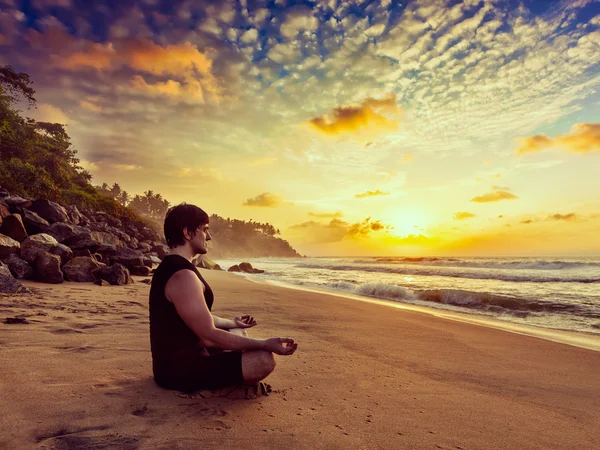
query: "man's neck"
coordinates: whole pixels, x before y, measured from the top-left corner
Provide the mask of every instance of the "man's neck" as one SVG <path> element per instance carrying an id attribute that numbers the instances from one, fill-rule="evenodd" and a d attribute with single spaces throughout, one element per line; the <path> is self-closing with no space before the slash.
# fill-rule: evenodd
<path id="1" fill-rule="evenodd" d="M 191 262 L 195 255 L 193 251 L 190 246 L 186 245 L 185 246 L 181 246 L 174 248 L 170 250 L 169 254 L 175 254 L 181 256 L 185 258 L 189 261 Z"/>

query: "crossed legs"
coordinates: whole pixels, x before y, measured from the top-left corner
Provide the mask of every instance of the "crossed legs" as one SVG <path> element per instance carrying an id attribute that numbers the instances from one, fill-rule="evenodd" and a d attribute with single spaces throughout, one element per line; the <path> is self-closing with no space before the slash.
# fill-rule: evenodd
<path id="1" fill-rule="evenodd" d="M 242 371 L 245 383 L 250 384 L 256 383 L 267 377 L 274 369 L 276 364 L 273 353 L 263 350 L 255 350 L 251 351 L 244 351 L 242 355 Z M 238 328 L 235 328 L 228 330 L 232 333 L 247 337 L 248 335 L 245 329 Z"/>

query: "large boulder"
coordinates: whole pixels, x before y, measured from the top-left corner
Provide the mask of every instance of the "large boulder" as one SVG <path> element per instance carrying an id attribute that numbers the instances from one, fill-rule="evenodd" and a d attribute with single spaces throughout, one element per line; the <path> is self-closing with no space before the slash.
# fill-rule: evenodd
<path id="1" fill-rule="evenodd" d="M 68 281 L 79 282 L 93 282 L 97 279 L 92 272 L 106 266 L 104 264 L 97 262 L 95 258 L 89 257 L 75 257 L 62 267 L 65 279 Z"/>
<path id="2" fill-rule="evenodd" d="M 144 265 L 145 266 L 135 266 L 130 269 L 130 271 L 131 275 L 142 276 L 146 276 L 150 275 L 151 272 L 151 268 Z"/>
<path id="3" fill-rule="evenodd" d="M 0 228 L 0 233 L 10 237 L 16 241 L 21 242 L 27 238 L 28 234 L 20 214 L 11 214 L 5 217 L 4 217 L 2 225 Z"/>
<path id="4" fill-rule="evenodd" d="M 72 240 L 77 237 L 90 238 L 91 234 L 89 230 L 83 227 L 75 225 L 68 224 L 63 222 L 56 222 L 51 224 L 45 232 L 46 233 L 54 237 L 59 243 L 64 243 L 70 239 Z"/>
<path id="5" fill-rule="evenodd" d="M 55 247 L 57 248 L 52 249 L 50 253 L 54 254 L 60 257 L 61 261 L 61 266 L 65 264 L 69 261 L 74 257 L 74 253 L 72 249 L 71 249 L 65 245 L 60 243 Z"/>
<path id="6" fill-rule="evenodd" d="M 86 236 L 82 234 L 66 240 L 63 243 L 71 248 L 74 252 L 77 250 L 88 250 L 92 253 L 95 253 L 102 244 L 96 240 Z"/>
<path id="7" fill-rule="evenodd" d="M 17 280 L 13 277 L 8 267 L 0 263 L 0 293 L 32 293 L 29 289 L 25 287 Z"/>
<path id="8" fill-rule="evenodd" d="M 122 248 L 117 250 L 117 254 L 110 257 L 111 264 L 119 263 L 130 269 L 136 266 L 144 266 L 144 256 L 141 252 L 134 250 L 126 248 Z"/>
<path id="9" fill-rule="evenodd" d="M 10 215 L 11 213 L 9 207 L 9 205 L 4 202 L 4 200 L 0 201 L 0 218 L 4 218 Z"/>
<path id="10" fill-rule="evenodd" d="M 193 261 L 194 265 L 198 267 L 210 270 L 223 270 L 220 266 L 213 261 L 208 258 L 204 255 L 198 255 Z M 241 264 L 239 268 L 241 269 Z"/>
<path id="11" fill-rule="evenodd" d="M 231 266 L 228 270 L 228 272 L 241 272 L 240 267 L 238 265 L 235 265 Z"/>
<path id="12" fill-rule="evenodd" d="M 0 260 L 4 260 L 8 258 L 12 254 L 19 253 L 21 246 L 19 242 L 6 235 L 0 234 Z"/>
<path id="13" fill-rule="evenodd" d="M 151 248 L 151 251 L 157 253 L 158 257 L 162 260 L 169 252 L 169 248 L 167 245 L 161 244 L 157 244 Z"/>
<path id="14" fill-rule="evenodd" d="M 251 264 L 247 262 L 243 262 L 239 264 L 239 267 L 242 272 L 249 273 L 264 273 L 264 270 L 257 269 L 253 268 Z"/>
<path id="15" fill-rule="evenodd" d="M 17 279 L 28 279 L 32 278 L 33 274 L 33 270 L 31 266 L 24 260 L 20 258 L 15 254 L 11 254 L 5 261 L 5 263 L 8 268 L 13 276 Z"/>
<path id="16" fill-rule="evenodd" d="M 18 196 L 10 196 L 3 198 L 3 202 L 7 205 L 11 213 L 18 213 L 22 212 L 23 208 L 27 208 L 32 204 L 31 200 Z"/>
<path id="17" fill-rule="evenodd" d="M 113 256 L 117 254 L 117 248 L 113 245 L 108 244 L 104 244 L 99 247 L 95 252 L 101 254 L 104 258 L 107 257 Z"/>
<path id="18" fill-rule="evenodd" d="M 151 252 L 152 247 L 148 243 L 144 242 L 140 242 L 138 245 L 138 250 L 142 251 L 143 253 L 147 253 Z"/>
<path id="19" fill-rule="evenodd" d="M 64 281 L 64 277 L 60 267 L 61 261 L 60 256 L 46 252 L 38 254 L 35 260 L 35 275 L 37 279 L 43 282 L 55 284 L 59 284 Z"/>
<path id="20" fill-rule="evenodd" d="M 54 237 L 44 233 L 43 233 L 30 236 L 21 243 L 20 254 L 21 258 L 30 263 L 34 263 L 38 255 L 45 252 L 53 252 L 59 244 Z"/>
<path id="21" fill-rule="evenodd" d="M 61 222 L 68 222 L 69 218 L 66 209 L 57 203 L 44 199 L 40 199 L 34 201 L 28 209 L 36 213 L 41 217 L 46 220 L 50 223 Z"/>
<path id="22" fill-rule="evenodd" d="M 29 235 L 37 234 L 46 232 L 49 226 L 49 222 L 44 219 L 34 212 L 28 209 L 23 209 L 22 215 L 24 219 L 22 219 L 26 229 Z"/>
<path id="23" fill-rule="evenodd" d="M 94 271 L 93 274 L 96 278 L 107 281 L 112 285 L 123 285 L 132 283 L 133 281 L 127 268 L 121 264 L 117 263 L 111 266 L 105 266 L 101 268 Z"/>
<path id="24" fill-rule="evenodd" d="M 78 225 L 86 222 L 85 216 L 82 215 L 79 211 L 76 206 L 72 205 L 70 205 L 66 207 L 66 211 L 69 219 L 72 224 Z"/>
<path id="25" fill-rule="evenodd" d="M 125 247 L 125 244 L 116 236 L 110 233 L 102 231 L 91 231 L 91 239 L 95 240 L 99 242 L 103 245 L 112 245 L 116 247 Z"/>

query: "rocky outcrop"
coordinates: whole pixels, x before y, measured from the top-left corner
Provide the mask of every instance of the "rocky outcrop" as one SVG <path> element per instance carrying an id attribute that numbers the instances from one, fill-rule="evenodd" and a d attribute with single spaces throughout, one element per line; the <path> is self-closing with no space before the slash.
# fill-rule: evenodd
<path id="1" fill-rule="evenodd" d="M 93 282 L 97 279 L 94 275 L 95 271 L 104 267 L 106 265 L 99 262 L 94 258 L 90 257 L 76 257 L 64 265 L 62 269 L 66 280 L 74 282 Z"/>
<path id="2" fill-rule="evenodd" d="M 231 266 L 228 270 L 228 272 L 241 272 L 241 270 L 239 266 L 237 265 L 233 265 L 235 266 Z"/>
<path id="3" fill-rule="evenodd" d="M 69 222 L 69 217 L 65 208 L 58 204 L 54 202 L 44 199 L 39 199 L 32 202 L 28 209 L 38 214 L 42 218 L 50 223 L 61 222 Z"/>
<path id="4" fill-rule="evenodd" d="M 4 262 L 9 269 L 12 275 L 17 279 L 29 279 L 33 277 L 34 273 L 33 268 L 24 260 L 20 258 L 15 254 L 11 254 Z"/>
<path id="5" fill-rule="evenodd" d="M 122 248 L 117 250 L 117 252 L 114 256 L 110 256 L 110 262 L 113 264 L 117 263 L 121 264 L 130 269 L 137 266 L 144 266 L 144 257 L 142 253 L 138 251 L 126 248 Z"/>
<path id="6" fill-rule="evenodd" d="M 64 280 L 63 272 L 61 270 L 61 260 L 59 256 L 46 252 L 44 252 L 37 255 L 35 261 L 35 272 L 36 278 L 40 281 L 48 283 L 57 284 L 62 283 Z"/>
<path id="7" fill-rule="evenodd" d="M 44 219 L 34 212 L 25 208 L 22 213 L 22 219 L 25 226 L 26 232 L 30 235 L 41 233 L 45 233 L 49 226 L 49 222 Z"/>
<path id="8" fill-rule="evenodd" d="M 192 262 L 195 266 L 206 269 L 211 270 L 223 270 L 218 264 L 206 257 L 206 255 L 197 255 Z"/>
<path id="9" fill-rule="evenodd" d="M 5 235 L 0 234 L 0 261 L 10 257 L 11 254 L 19 253 L 21 245 L 19 242 Z"/>
<path id="10" fill-rule="evenodd" d="M 0 263 L 0 293 L 32 293 L 29 289 L 25 287 L 17 280 L 13 277 L 8 267 Z"/>
<path id="11" fill-rule="evenodd" d="M 58 242 L 63 243 L 70 239 L 72 240 L 77 237 L 82 236 L 85 238 L 90 238 L 91 234 L 89 230 L 83 227 L 75 225 L 60 222 L 56 222 L 51 225 L 47 229 L 46 233 L 54 237 Z"/>
<path id="12" fill-rule="evenodd" d="M 42 233 L 30 236 L 21 243 L 20 254 L 21 258 L 30 263 L 34 263 L 38 255 L 47 252 L 51 252 L 57 248 L 59 244 L 53 237 L 47 234 Z"/>
<path id="13" fill-rule="evenodd" d="M 21 242 L 27 238 L 28 234 L 25 228 L 25 226 L 21 217 L 19 214 L 10 214 L 3 218 L 2 226 L 0 226 L 0 233 L 10 237 L 16 241 Z"/>
<path id="14" fill-rule="evenodd" d="M 112 285 L 123 285 L 133 283 L 129 272 L 127 268 L 121 264 L 117 263 L 111 266 L 106 266 L 96 270 L 93 273 L 96 278 L 102 280 L 106 281 Z"/>

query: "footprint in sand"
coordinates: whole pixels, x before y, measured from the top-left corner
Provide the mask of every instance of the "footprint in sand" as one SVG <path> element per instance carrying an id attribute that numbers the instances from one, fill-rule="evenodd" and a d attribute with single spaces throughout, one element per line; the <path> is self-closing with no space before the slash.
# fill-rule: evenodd
<path id="1" fill-rule="evenodd" d="M 65 334 L 72 333 L 83 334 L 83 331 L 78 330 L 70 328 L 57 328 L 50 330 L 52 333 L 59 334 Z"/>
<path id="2" fill-rule="evenodd" d="M 111 428 L 107 425 L 101 425 L 99 426 L 83 427 L 79 428 L 75 427 L 62 427 L 57 430 L 40 434 L 35 437 L 35 440 L 38 444 L 38 448 L 43 448 L 64 449 L 68 450 L 75 449 L 93 449 L 118 448 L 122 450 L 134 450 L 139 448 L 140 440 L 134 437 L 123 435 L 119 433 L 101 433 Z"/>
<path id="3" fill-rule="evenodd" d="M 191 393 L 176 392 L 173 394 L 182 398 L 193 399 L 202 399 L 218 397 L 232 399 L 255 399 L 262 396 L 267 396 L 273 392 L 271 385 L 259 381 L 256 385 L 228 387 L 215 390 L 201 390 Z"/>

